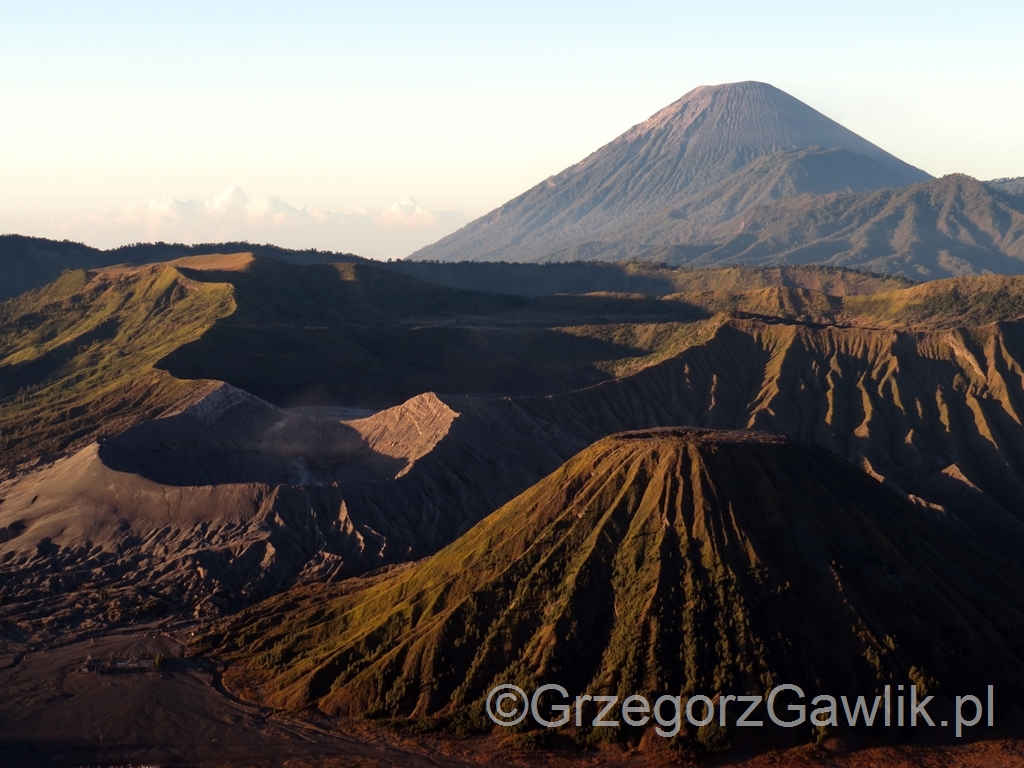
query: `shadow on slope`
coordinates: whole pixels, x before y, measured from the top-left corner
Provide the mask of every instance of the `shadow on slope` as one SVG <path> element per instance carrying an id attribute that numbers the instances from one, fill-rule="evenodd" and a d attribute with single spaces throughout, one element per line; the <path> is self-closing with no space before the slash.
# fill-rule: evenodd
<path id="1" fill-rule="evenodd" d="M 801 196 L 754 209 L 710 232 L 711 239 L 725 244 L 691 261 L 695 265 L 717 265 L 725 263 L 807 263 L 813 261 L 907 275 L 918 280 L 969 274 L 1020 274 L 1024 257 L 1024 199 L 1001 192 L 963 174 L 955 174 L 906 188 L 853 195 Z"/>
<path id="2" fill-rule="evenodd" d="M 744 209 L 745 194 L 756 194 L 757 185 L 739 184 L 734 192 L 707 202 L 708 209 L 690 206 L 662 210 L 634 224 L 607 232 L 603 236 L 551 254 L 549 258 L 651 259 L 696 267 L 719 267 L 727 265 L 795 266 L 816 264 L 867 270 L 919 280 L 932 280 L 959 275 L 1020 274 L 1024 269 L 1024 200 L 962 174 L 952 175 L 907 187 L 857 193 L 801 194 L 753 203 Z M 716 211 L 727 211 L 732 204 L 735 214 L 727 218 L 717 218 Z"/>
<path id="3" fill-rule="evenodd" d="M 433 719 L 438 726 L 491 730 L 482 703 L 494 685 L 514 682 L 528 692 L 546 683 L 562 684 L 570 694 L 614 695 L 764 694 L 780 681 L 800 685 L 807 694 L 881 695 L 883 685 L 917 685 L 922 694 L 936 694 L 935 719 L 951 719 L 952 694 L 984 694 L 986 684 L 998 683 L 1001 701 L 1014 702 L 1024 689 L 1024 573 L 1015 562 L 990 554 L 970 531 L 953 520 L 940 521 L 820 447 L 762 435 L 676 428 L 622 434 L 602 439 L 490 516 L 455 543 L 419 564 L 339 591 L 312 587 L 289 592 L 225 622 L 209 639 L 231 665 L 224 680 L 246 698 L 298 710 L 312 705 L 331 715 Z M 733 729 L 739 707 L 714 743 L 792 741 L 792 731 Z M 564 730 L 577 739 L 652 740 L 652 726 Z M 685 725 L 680 742 L 705 744 L 712 734 Z"/>
<path id="4" fill-rule="evenodd" d="M 564 332 L 563 326 L 642 322 L 691 321 L 708 316 L 706 312 L 683 301 L 662 301 L 644 296 L 613 295 L 525 297 L 473 292 L 432 285 L 383 269 L 360 265 L 294 266 L 258 260 L 245 272 L 190 274 L 194 278 L 232 284 L 238 310 L 198 340 L 167 355 L 159 365 L 181 379 L 220 379 L 279 405 L 349 402 L 376 407 L 391 406 L 427 390 L 454 393 L 532 393 L 570 390 L 610 378 L 595 363 L 637 356 L 643 352 L 600 339 Z"/>
<path id="5" fill-rule="evenodd" d="M 350 254 L 324 252 L 313 249 L 295 250 L 243 242 L 187 245 L 162 243 L 137 243 L 106 250 L 97 249 L 80 243 L 10 234 L 0 236 L 0 301 L 37 289 L 57 279 L 66 271 L 93 270 L 121 264 L 142 265 L 207 254 L 255 253 L 260 256 L 293 263 L 319 263 L 345 261 L 368 261 Z"/>
<path id="6" fill-rule="evenodd" d="M 203 284 L 186 278 L 176 267 L 162 264 L 134 269 L 109 269 L 96 273 L 70 272 L 51 285 L 0 304 L 0 466 L 7 470 L 24 461 L 74 449 L 99 436 L 114 434 L 143 419 L 152 418 L 176 404 L 200 397 L 211 388 L 209 382 L 182 382 L 154 368 L 157 361 L 171 351 L 198 338 L 218 320 L 235 310 L 230 289 L 222 284 Z"/>
<path id="7" fill-rule="evenodd" d="M 564 391 L 611 378 L 605 364 L 646 353 L 593 334 L 566 332 L 567 326 L 644 322 L 689 322 L 708 313 L 685 302 L 619 295 L 528 298 L 450 289 L 363 264 L 293 265 L 235 254 L 199 256 L 156 265 L 68 273 L 54 284 L 0 304 L 0 454 L 6 467 L 70 450 L 203 396 L 215 385 L 209 379 L 226 381 L 282 405 L 347 401 L 353 405 L 392 406 L 425 391 L 529 393 Z"/>
<path id="8" fill-rule="evenodd" d="M 837 296 L 877 293 L 899 289 L 914 284 L 905 278 L 831 267 L 813 266 L 690 268 L 677 265 L 690 260 L 716 246 L 673 246 L 651 249 L 642 253 L 624 250 L 605 250 L 601 244 L 589 242 L 553 259 L 553 263 L 400 261 L 383 264 L 385 268 L 429 282 L 461 289 L 530 296 L 539 296 L 563 293 L 580 294 L 599 292 L 638 293 L 656 296 L 690 292 L 727 290 L 738 291 L 772 287 L 808 288 Z"/>
<path id="9" fill-rule="evenodd" d="M 852 328 L 822 328 L 734 319 L 722 325 L 710 340 L 628 377 L 552 398 L 519 398 L 513 403 L 542 421 L 562 425 L 586 443 L 618 431 L 680 424 L 724 429 L 753 428 L 817 443 L 887 479 L 902 491 L 948 508 L 1000 546 L 1024 553 L 1024 441 L 1021 382 L 1024 378 L 1020 323 L 1003 323 L 975 330 L 958 329 L 922 334 Z"/>
<path id="10" fill-rule="evenodd" d="M 393 478 L 409 465 L 400 458 L 374 453 L 356 430 L 340 422 L 284 411 L 231 386 L 223 386 L 195 405 L 178 414 L 148 421 L 101 443 L 98 454 L 104 464 L 115 471 L 139 475 L 162 485 L 183 486 L 259 483 L 269 485 L 322 485 L 329 482 Z"/>
<path id="11" fill-rule="evenodd" d="M 148 422 L 0 484 L 0 627 L 7 636 L 38 644 L 139 621 L 221 615 L 280 591 L 297 580 L 323 582 L 422 557 L 438 550 L 573 451 L 553 428 L 542 433 L 533 421 L 495 410 L 472 398 L 440 398 L 428 394 L 366 418 L 341 423 L 307 413 L 284 411 L 226 384 L 181 412 Z"/>

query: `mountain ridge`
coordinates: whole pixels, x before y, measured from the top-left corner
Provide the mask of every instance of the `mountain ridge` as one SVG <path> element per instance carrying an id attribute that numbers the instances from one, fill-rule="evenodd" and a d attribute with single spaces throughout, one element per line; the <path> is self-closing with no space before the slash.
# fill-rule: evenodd
<path id="1" fill-rule="evenodd" d="M 0 486 L 0 570 L 5 582 L 0 618 L 13 633 L 80 627 L 171 614 L 215 616 L 270 594 L 292 580 L 335 579 L 429 555 L 585 447 L 614 432 L 674 425 L 769 431 L 816 443 L 861 468 L 938 519 L 957 520 L 996 552 L 1024 553 L 1024 412 L 1024 278 L 968 277 L 903 287 L 901 281 L 878 281 L 867 293 L 847 292 L 844 272 L 817 268 L 739 269 L 683 274 L 692 292 L 653 298 L 615 295 L 524 298 L 443 289 L 366 264 L 291 265 L 235 254 L 69 274 L 50 287 L 0 305 L 0 436 L 7 466 L 23 462 Z M 388 383 L 388 408 L 371 416 L 363 399 L 379 395 Z M 305 399 L 321 380 L 328 402 Z M 314 327 L 317 343 L 298 344 Z M 86 532 L 76 515 L 94 522 Z M 92 599 L 105 589 L 110 603 Z"/>
<path id="2" fill-rule="evenodd" d="M 767 202 L 755 202 L 724 221 L 702 216 L 701 209 L 667 209 L 626 228 L 608 233 L 607 240 L 584 244 L 566 252 L 549 255 L 553 260 L 572 259 L 582 254 L 599 258 L 649 257 L 690 266 L 817 264 L 847 267 L 930 280 L 968 274 L 1020 274 L 1024 269 L 1024 198 L 1004 192 L 964 174 L 952 174 L 920 184 L 862 192 L 798 193 Z M 743 194 L 751 187 L 738 183 L 734 194 Z"/>
<path id="3" fill-rule="evenodd" d="M 751 81 L 697 88 L 580 161 L 447 237 L 410 255 L 411 259 L 459 260 L 464 259 L 498 260 L 512 256 L 517 260 L 531 260 L 600 233 L 609 226 L 619 227 L 705 191 L 755 159 L 778 152 L 820 147 L 846 149 L 872 168 L 880 165 L 889 171 L 886 182 L 901 178 L 907 184 L 931 178 L 771 85 Z"/>
<path id="4" fill-rule="evenodd" d="M 542 683 L 557 683 L 576 694 L 628 695 L 762 693 L 783 680 L 813 692 L 878 694 L 884 684 L 911 683 L 946 700 L 953 690 L 980 690 L 997 673 L 1004 690 L 1024 690 L 1020 568 L 999 556 L 990 556 L 954 524 L 940 522 L 821 447 L 755 433 L 673 428 L 614 434 L 585 449 L 436 555 L 402 570 L 341 590 L 299 589 L 222 623 L 206 639 L 229 664 L 224 683 L 245 699 L 290 710 L 313 707 L 330 716 L 430 719 L 450 727 L 490 730 L 482 702 L 493 685 L 513 682 L 529 692 Z M 603 738 L 639 740 L 640 733 L 625 727 L 606 731 Z M 700 732 L 687 727 L 683 740 L 698 740 Z"/>
<path id="5" fill-rule="evenodd" d="M 235 253 L 254 253 L 287 262 L 301 264 L 347 261 L 370 261 L 351 254 L 319 251 L 315 249 L 297 250 L 282 248 L 268 244 L 261 245 L 244 242 L 187 245 L 179 243 L 136 243 L 108 249 L 101 249 L 68 240 L 58 240 L 14 234 L 1 234 L 0 242 L 0 302 L 31 290 L 39 288 L 57 279 L 64 272 L 76 270 L 94 270 L 122 264 L 138 266 L 197 255 Z"/>

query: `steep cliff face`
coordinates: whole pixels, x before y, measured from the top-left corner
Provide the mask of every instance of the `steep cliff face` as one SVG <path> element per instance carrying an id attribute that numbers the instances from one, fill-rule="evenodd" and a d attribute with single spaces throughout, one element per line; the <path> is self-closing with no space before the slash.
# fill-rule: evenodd
<path id="1" fill-rule="evenodd" d="M 758 429 L 817 443 L 893 484 L 899 490 L 953 511 L 966 523 L 1005 544 L 1024 545 L 1024 469 L 1022 329 L 1018 322 L 994 324 L 983 328 L 910 333 L 898 331 L 769 323 L 755 320 L 732 320 L 722 325 L 712 339 L 628 377 L 564 395 L 515 401 L 534 417 L 565 426 L 586 441 L 621 430 L 680 424 L 726 429 Z"/>
<path id="2" fill-rule="evenodd" d="M 1010 560 L 986 553 L 968 530 L 952 518 L 937 519 L 823 448 L 749 432 L 667 429 L 619 434 L 599 441 L 484 520 L 454 544 L 415 566 L 337 591 L 316 587 L 296 590 L 227 622 L 213 638 L 232 665 L 226 680 L 247 695 L 273 705 L 299 709 L 313 704 L 327 713 L 403 717 L 463 717 L 483 723 L 483 700 L 493 685 L 510 681 L 530 690 L 543 683 L 559 683 L 571 693 L 629 694 L 762 693 L 782 681 L 829 693 L 880 693 L 883 685 L 917 682 L 934 691 L 979 690 L 994 679 L 1007 691 L 1024 688 L 1023 572 Z"/>

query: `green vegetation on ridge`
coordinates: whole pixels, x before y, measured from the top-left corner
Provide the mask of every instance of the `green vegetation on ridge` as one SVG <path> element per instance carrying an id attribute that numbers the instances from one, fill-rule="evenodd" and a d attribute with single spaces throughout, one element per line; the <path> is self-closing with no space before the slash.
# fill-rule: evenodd
<path id="1" fill-rule="evenodd" d="M 773 684 L 796 683 L 811 693 L 877 694 L 883 685 L 929 680 L 935 694 L 978 690 L 995 678 L 1009 700 L 1024 689 L 1024 579 L 1018 565 L 985 552 L 968 535 L 936 522 L 915 506 L 822 448 L 754 435 L 693 430 L 657 430 L 613 436 L 592 445 L 435 556 L 393 573 L 332 588 L 299 588 L 220 624 L 207 639 L 229 663 L 225 683 L 250 700 L 295 711 L 313 706 L 330 715 L 432 719 L 440 726 L 489 730 L 482 701 L 496 683 L 515 683 L 529 691 L 543 683 L 559 683 L 574 695 L 765 693 Z M 605 728 L 593 736 L 636 740 L 639 732 Z"/>
<path id="2" fill-rule="evenodd" d="M 10 234 L 0 236 L 0 302 L 55 281 L 64 272 L 71 270 L 92 270 L 121 264 L 140 265 L 162 262 L 196 255 L 246 252 L 291 263 L 319 263 L 362 260 L 352 255 L 311 250 L 293 250 L 270 245 L 258 245 L 246 243 L 195 244 L 139 243 L 103 250 L 67 240 L 57 241 L 49 239 Z"/>
<path id="3" fill-rule="evenodd" d="M 538 392 L 566 390 L 608 379 L 605 362 L 646 354 L 594 335 L 568 332 L 563 328 L 582 324 L 693 321 L 707 314 L 683 302 L 624 296 L 567 296 L 530 298 L 465 291 L 433 285 L 374 266 L 357 263 L 297 265 L 237 255 L 192 257 L 165 264 L 69 272 L 54 284 L 0 304 L 0 456 L 6 466 L 69 449 L 156 415 L 208 386 L 210 380 L 226 381 L 279 404 L 336 402 L 391 406 L 423 391 L 474 392 Z"/>
<path id="4" fill-rule="evenodd" d="M 171 265 L 157 265 L 133 270 L 111 270 L 92 277 L 81 271 L 69 272 L 53 284 L 0 305 L 0 456 L 5 467 L 42 455 L 59 453 L 104 434 L 114 434 L 142 419 L 150 418 L 203 389 L 201 383 L 181 381 L 153 367 L 163 356 L 197 338 L 217 320 L 234 310 L 230 289 L 222 285 L 205 285 L 189 280 Z"/>
<path id="5" fill-rule="evenodd" d="M 239 309 L 198 341 L 168 357 L 161 365 L 180 378 L 218 378 L 279 404 L 342 402 L 373 406 L 394 405 L 426 390 L 453 393 L 510 393 L 565 391 L 609 378 L 594 363 L 643 354 L 596 337 L 565 332 L 566 326 L 645 322 L 684 322 L 704 318 L 706 312 L 683 301 L 664 301 L 645 296 L 608 295 L 525 297 L 458 290 L 429 284 L 385 269 L 359 264 L 293 266 L 257 259 L 249 269 L 238 272 L 206 272 L 194 278 L 231 282 Z"/>
<path id="6" fill-rule="evenodd" d="M 332 403 L 389 407 L 422 392 L 528 394 L 565 392 L 636 372 L 704 342 L 729 316 L 823 325 L 930 329 L 983 324 L 1024 316 L 1024 280 L 999 277 L 964 278 L 892 290 L 897 281 L 817 267 L 667 271 L 675 286 L 689 290 L 664 297 L 612 293 L 529 297 L 469 291 L 433 285 L 369 264 L 294 265 L 238 254 L 228 257 L 198 256 L 162 265 L 70 272 L 53 284 L 0 305 L 0 453 L 8 467 L 43 454 L 57 453 L 157 414 L 197 390 L 188 380 L 225 381 L 278 404 Z M 660 275 L 645 265 L 636 265 L 637 274 Z"/>

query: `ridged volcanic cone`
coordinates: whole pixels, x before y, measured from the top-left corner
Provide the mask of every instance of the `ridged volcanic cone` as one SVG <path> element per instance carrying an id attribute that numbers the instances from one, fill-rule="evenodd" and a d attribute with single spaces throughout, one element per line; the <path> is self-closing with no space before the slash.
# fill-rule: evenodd
<path id="1" fill-rule="evenodd" d="M 992 682 L 1005 702 L 1024 692 L 1024 581 L 1020 567 L 984 550 L 956 520 L 916 506 L 823 448 L 761 434 L 676 428 L 624 433 L 600 440 L 436 555 L 390 574 L 351 582 L 340 590 L 313 586 L 293 591 L 240 615 L 216 638 L 231 666 L 224 680 L 245 695 L 291 709 L 313 705 L 330 714 L 405 717 L 468 717 L 480 723 L 487 691 L 497 683 L 515 682 L 528 691 L 542 683 L 560 683 L 571 693 L 628 695 L 762 693 L 778 683 L 796 683 L 809 694 L 880 694 L 883 685 L 917 682 L 930 693 L 980 693 Z"/>

